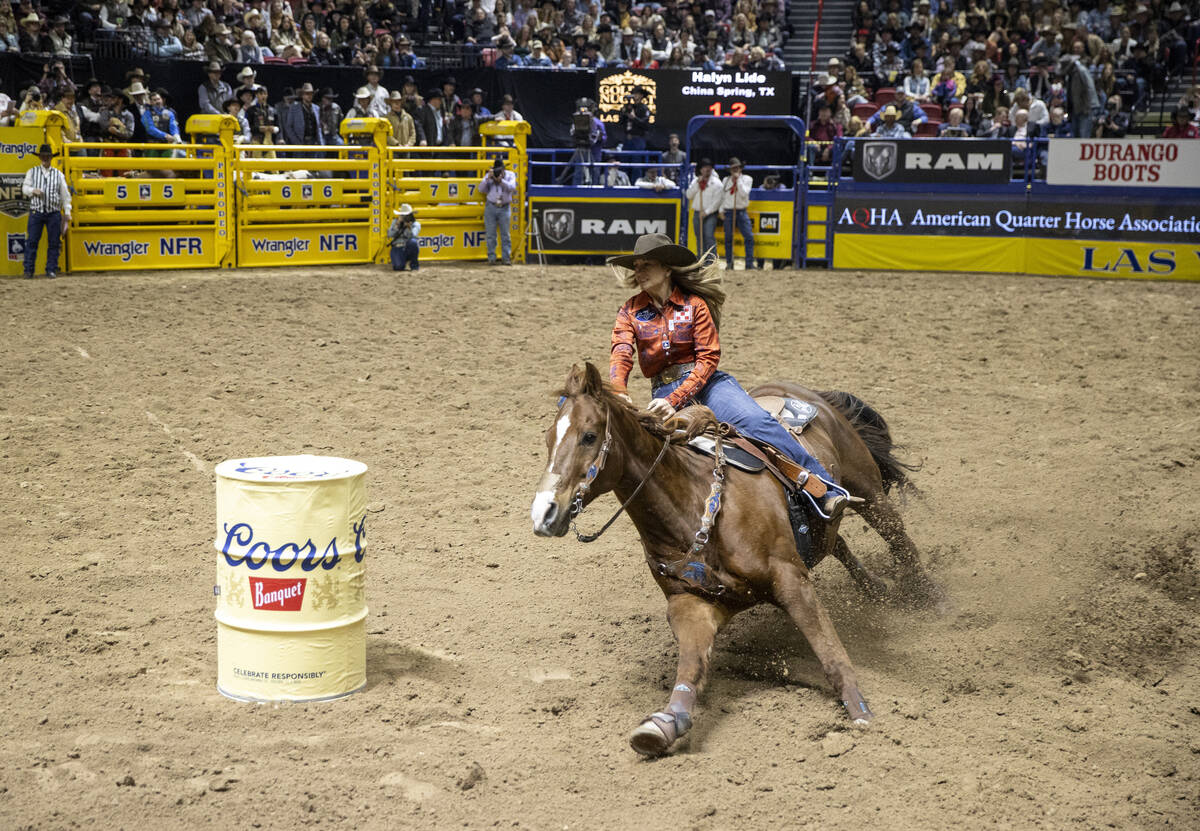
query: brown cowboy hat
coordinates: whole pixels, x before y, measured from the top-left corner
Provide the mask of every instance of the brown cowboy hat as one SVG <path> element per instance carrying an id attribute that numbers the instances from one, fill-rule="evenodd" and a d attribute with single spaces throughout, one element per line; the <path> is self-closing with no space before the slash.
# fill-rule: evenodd
<path id="1" fill-rule="evenodd" d="M 607 258 L 606 263 L 630 269 L 634 269 L 634 262 L 639 259 L 652 259 L 670 267 L 687 269 L 696 266 L 700 261 L 692 251 L 683 246 L 674 244 L 668 236 L 661 234 L 644 234 L 637 239 L 633 253 Z"/>

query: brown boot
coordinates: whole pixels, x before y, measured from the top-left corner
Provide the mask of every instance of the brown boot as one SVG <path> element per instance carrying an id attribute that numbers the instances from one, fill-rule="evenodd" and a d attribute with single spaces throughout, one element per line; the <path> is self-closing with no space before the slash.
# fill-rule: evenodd
<path id="1" fill-rule="evenodd" d="M 837 491 L 831 489 L 823 499 L 821 507 L 822 512 L 826 514 L 831 522 L 839 518 L 848 503 L 848 498 L 843 494 Z"/>

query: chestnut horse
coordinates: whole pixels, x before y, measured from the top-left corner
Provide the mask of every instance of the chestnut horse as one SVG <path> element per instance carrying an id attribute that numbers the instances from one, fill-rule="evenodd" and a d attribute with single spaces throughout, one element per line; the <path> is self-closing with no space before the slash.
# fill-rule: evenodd
<path id="1" fill-rule="evenodd" d="M 717 426 L 708 408 L 691 407 L 664 423 L 618 398 L 591 363 L 571 368 L 555 421 L 546 434 L 549 458 L 530 511 L 536 535 L 563 537 L 578 512 L 599 495 L 612 490 L 628 512 L 640 536 L 652 574 L 668 601 L 668 619 L 680 647 L 676 683 L 666 709 L 645 719 L 630 737 L 633 748 L 646 756 L 664 753 L 690 729 L 696 696 L 704 685 L 716 634 L 734 614 L 766 601 L 782 608 L 804 634 L 853 723 L 864 725 L 873 717 L 859 689 L 852 663 L 813 587 L 808 569 L 798 554 L 781 483 L 768 473 L 752 474 L 728 467 L 718 476 L 712 459 L 675 443 Z M 892 456 L 892 442 L 884 419 L 858 399 L 845 393 L 816 393 L 797 385 L 780 383 L 758 388 L 755 393 L 799 398 L 816 406 L 820 413 L 802 434 L 809 449 L 851 493 L 865 500 L 853 507 L 888 542 L 899 569 L 904 594 L 916 589 L 936 593 L 886 491 L 893 485 L 906 485 L 905 467 Z M 850 552 L 834 523 L 814 523 L 813 549 L 818 560 L 831 552 L 845 565 L 859 586 L 876 598 L 887 592 L 887 584 L 870 573 Z M 709 534 L 698 536 L 715 479 L 723 483 L 723 503 Z"/>

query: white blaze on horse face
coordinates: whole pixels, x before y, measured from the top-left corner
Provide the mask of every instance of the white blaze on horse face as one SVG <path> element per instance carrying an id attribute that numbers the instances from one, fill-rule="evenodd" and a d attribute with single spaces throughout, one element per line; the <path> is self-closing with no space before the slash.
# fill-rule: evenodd
<path id="1" fill-rule="evenodd" d="M 551 453 L 551 464 L 557 454 L 559 448 L 570 426 L 570 419 L 569 414 L 564 413 L 559 419 L 556 425 L 556 439 L 554 447 Z"/>
<path id="2" fill-rule="evenodd" d="M 554 503 L 557 488 L 560 478 L 557 474 L 547 471 L 539 483 L 539 489 L 535 495 L 531 509 L 531 517 L 535 531 L 541 526 L 549 508 Z"/>

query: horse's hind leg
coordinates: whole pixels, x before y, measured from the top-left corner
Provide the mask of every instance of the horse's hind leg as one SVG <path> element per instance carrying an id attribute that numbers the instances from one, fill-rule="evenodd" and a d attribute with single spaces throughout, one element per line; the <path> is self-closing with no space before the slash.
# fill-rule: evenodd
<path id="1" fill-rule="evenodd" d="M 694 595 L 683 593 L 668 596 L 668 619 L 679 645 L 679 657 L 676 680 L 667 707 L 649 717 L 631 734 L 630 743 L 634 750 L 646 756 L 662 755 L 690 729 L 695 701 L 706 680 L 713 645 L 717 633 L 730 616 L 724 608 Z"/>
<path id="2" fill-rule="evenodd" d="M 833 554 L 845 567 L 856 584 L 863 593 L 874 600 L 882 600 L 887 594 L 887 584 L 868 570 L 859 558 L 855 556 L 844 539 L 839 535 L 835 542 Z"/>
<path id="3" fill-rule="evenodd" d="M 941 601 L 944 597 L 940 589 L 921 564 L 917 548 L 907 533 L 903 521 L 891 500 L 884 494 L 880 494 L 857 509 L 864 519 L 887 543 L 897 566 L 901 569 L 899 587 L 904 600 L 921 605 L 930 605 Z"/>
<path id="4" fill-rule="evenodd" d="M 775 599 L 786 611 L 803 633 L 821 664 L 828 680 L 838 692 L 849 716 L 855 724 L 866 724 L 873 717 L 859 689 L 852 664 L 825 609 L 818 599 L 807 571 L 795 559 L 774 563 Z"/>

